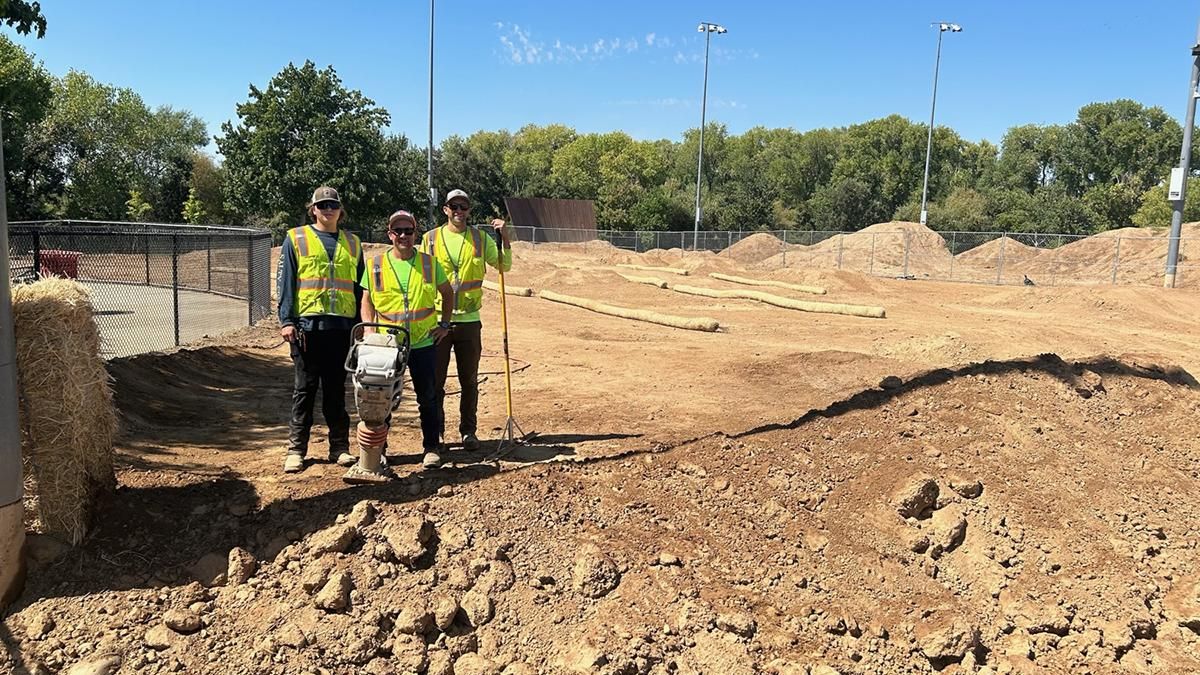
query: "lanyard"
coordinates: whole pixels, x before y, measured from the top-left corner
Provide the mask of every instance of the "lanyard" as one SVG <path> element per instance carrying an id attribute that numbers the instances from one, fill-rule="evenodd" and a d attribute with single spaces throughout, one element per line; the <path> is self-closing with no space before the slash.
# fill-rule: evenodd
<path id="1" fill-rule="evenodd" d="M 405 317 L 405 328 L 409 333 L 411 339 L 411 315 L 409 309 L 408 285 L 402 282 L 394 264 L 389 260 L 389 266 L 401 292 Z M 408 263 L 410 268 L 408 276 L 410 282 L 413 269 L 411 261 L 404 261 Z"/>
<path id="2" fill-rule="evenodd" d="M 460 267 L 458 263 L 451 254 L 448 246 L 445 244 L 444 235 L 438 238 L 447 254 L 447 258 L 451 264 L 453 277 L 452 287 L 456 295 L 462 284 L 459 272 Z M 458 254 L 459 261 L 461 262 L 467 239 L 467 234 L 463 233 Z"/>

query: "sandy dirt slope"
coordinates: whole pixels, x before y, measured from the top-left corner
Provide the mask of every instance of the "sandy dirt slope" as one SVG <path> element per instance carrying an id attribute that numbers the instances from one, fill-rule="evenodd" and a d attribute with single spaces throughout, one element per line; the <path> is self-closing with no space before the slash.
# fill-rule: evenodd
<path id="1" fill-rule="evenodd" d="M 518 419 L 539 440 L 497 464 L 459 451 L 453 468 L 421 473 L 412 454 L 402 454 L 396 483 L 376 488 L 344 486 L 339 468 L 317 463 L 295 477 L 280 473 L 291 365 L 269 326 L 175 353 L 116 360 L 111 365 L 124 424 L 119 450 L 121 486 L 87 544 L 66 553 L 39 539 L 28 590 L 0 627 L 15 672 L 450 673 L 800 673 L 1191 672 L 1200 669 L 1200 613 L 1195 586 L 1200 447 L 1189 427 L 1200 409 L 1196 325 L 1200 299 L 1191 291 L 980 286 L 886 280 L 850 273 L 786 270 L 758 273 L 711 256 L 683 282 L 723 289 L 706 271 L 731 271 L 827 287 L 827 301 L 884 305 L 887 320 L 796 313 L 746 300 L 712 300 L 629 283 L 604 266 L 621 260 L 542 248 L 521 251 L 509 282 L 659 311 L 718 318 L 722 333 L 696 333 L 625 321 L 532 298 L 509 298 L 512 354 L 524 368 L 513 377 Z M 504 422 L 497 297 L 487 295 L 481 417 L 486 440 Z M 393 431 L 392 448 L 416 452 L 415 409 L 408 400 Z M 450 397 L 446 411 L 454 427 L 457 398 Z M 319 430 L 310 454 L 325 455 Z"/>

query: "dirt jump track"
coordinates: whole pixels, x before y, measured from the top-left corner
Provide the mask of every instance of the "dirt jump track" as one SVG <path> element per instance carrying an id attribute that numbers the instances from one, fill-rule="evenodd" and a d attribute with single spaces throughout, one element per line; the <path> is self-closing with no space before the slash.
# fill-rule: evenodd
<path id="1" fill-rule="evenodd" d="M 345 486 L 338 467 L 316 462 L 296 476 L 280 473 L 290 390 L 290 360 L 268 325 L 169 354 L 149 354 L 110 362 L 123 424 L 118 450 L 119 486 L 85 545 L 67 552 L 35 537 L 29 586 L 0 627 L 7 653 L 0 672 L 59 673 L 658 673 L 1183 673 L 1200 671 L 1200 443 L 1193 429 L 1200 409 L 1199 295 L 1189 289 L 1004 287 L 881 279 L 854 273 L 787 269 L 764 273 L 715 254 L 691 258 L 574 251 L 569 244 L 519 248 L 509 283 L 678 315 L 715 317 L 722 331 L 707 334 L 619 319 L 534 298 L 508 297 L 512 349 L 517 418 L 538 439 L 497 464 L 483 461 L 495 443 L 474 454 L 457 451 L 447 469 L 422 473 L 411 397 L 392 432 L 391 447 L 401 452 L 397 481 L 380 487 Z M 710 271 L 827 287 L 823 301 L 886 306 L 887 319 L 808 314 L 745 300 L 688 296 L 622 279 L 613 263 L 688 266 L 687 284 L 731 290 Z M 480 435 L 491 440 L 505 420 L 498 295 L 487 293 Z M 320 425 L 310 455 L 326 451 Z M 446 404 L 451 428 L 457 421 L 457 398 Z M 810 300 L 801 292 L 771 288 L 777 295 Z"/>

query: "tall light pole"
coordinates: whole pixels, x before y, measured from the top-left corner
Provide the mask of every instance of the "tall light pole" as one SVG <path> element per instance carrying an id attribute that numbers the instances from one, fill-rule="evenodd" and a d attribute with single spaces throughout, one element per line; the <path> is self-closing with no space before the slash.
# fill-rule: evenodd
<path id="1" fill-rule="evenodd" d="M 1164 282 L 1164 287 L 1171 288 L 1175 286 L 1182 223 L 1185 205 L 1188 175 L 1190 174 L 1191 150 L 1197 98 L 1200 94 L 1197 89 L 1200 84 L 1200 27 L 1198 27 L 1196 42 L 1191 49 L 1193 64 L 1191 71 L 1186 118 L 1179 166 L 1173 170 L 1169 187 L 1169 196 L 1173 202 L 1173 209 Z"/>
<path id="2" fill-rule="evenodd" d="M 932 139 L 936 106 L 936 98 L 942 36 L 943 32 L 961 32 L 962 28 L 958 24 L 943 22 L 938 22 L 930 25 L 938 27 L 938 35 L 932 98 L 930 119 L 928 132 L 925 162 L 923 187 L 920 216 L 920 224 L 925 225 L 927 221 L 927 201 Z"/>
<path id="3" fill-rule="evenodd" d="M 712 33 L 724 34 L 728 30 L 720 25 L 708 22 L 704 22 L 698 25 L 698 32 L 706 33 L 706 42 L 702 101 L 696 186 L 694 235 L 693 246 L 694 251 L 698 249 L 698 234 L 702 217 L 701 194 L 701 181 L 703 162 L 703 144 L 704 140 L 707 84 L 710 42 Z"/>
<path id="4" fill-rule="evenodd" d="M 434 48 L 434 0 L 430 0 L 429 11 L 429 96 L 428 127 L 427 162 L 427 181 L 429 197 L 428 212 L 428 221 L 427 228 L 431 229 L 436 226 L 435 217 L 437 201 L 437 195 L 433 182 L 433 161 L 432 157 L 433 137 L 433 97 L 434 87 L 433 70 Z"/>

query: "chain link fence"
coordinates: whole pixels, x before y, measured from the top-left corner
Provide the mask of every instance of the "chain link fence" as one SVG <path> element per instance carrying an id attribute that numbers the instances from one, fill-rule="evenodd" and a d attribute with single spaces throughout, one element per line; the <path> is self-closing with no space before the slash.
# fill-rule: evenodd
<path id="1" fill-rule="evenodd" d="M 595 232 L 563 229 L 515 227 L 515 239 L 539 246 L 559 246 L 583 252 L 617 249 L 638 253 L 652 253 L 666 260 L 710 252 L 758 270 L 767 271 L 792 268 L 831 269 L 852 271 L 876 276 L 994 284 L 1060 285 L 1162 285 L 1169 241 L 1166 231 L 1152 230 L 1130 235 L 1130 228 L 1091 236 L 1046 233 L 944 232 L 912 228 L 906 229 L 863 231 L 715 231 L 689 232 L 600 230 Z M 1200 287 L 1200 238 L 1181 237 L 1176 279 L 1176 287 Z"/>
<path id="2" fill-rule="evenodd" d="M 46 275 L 76 279 L 90 289 L 104 357 L 119 357 L 182 345 L 255 323 L 271 314 L 271 234 L 266 231 L 245 228 L 64 220 L 11 223 L 9 235 L 11 276 L 14 283 L 30 282 Z"/>

